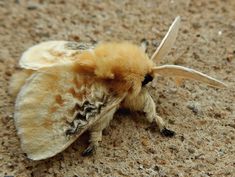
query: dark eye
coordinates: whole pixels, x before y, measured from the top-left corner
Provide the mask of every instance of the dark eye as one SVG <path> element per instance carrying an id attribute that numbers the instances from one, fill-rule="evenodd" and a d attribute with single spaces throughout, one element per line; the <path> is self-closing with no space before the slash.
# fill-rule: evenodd
<path id="1" fill-rule="evenodd" d="M 142 86 L 143 86 L 147 84 L 153 80 L 153 78 L 150 74 L 146 74 L 144 80 L 142 82 Z"/>

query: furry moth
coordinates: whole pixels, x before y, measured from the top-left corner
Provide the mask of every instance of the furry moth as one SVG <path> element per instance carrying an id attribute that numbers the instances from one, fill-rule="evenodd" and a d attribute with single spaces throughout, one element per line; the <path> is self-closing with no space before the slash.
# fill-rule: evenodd
<path id="1" fill-rule="evenodd" d="M 114 43 L 106 42 L 95 45 L 63 41 L 55 41 L 43 42 L 28 49 L 22 56 L 19 62 L 22 71 L 14 75 L 10 84 L 10 90 L 12 95 L 16 96 L 14 118 L 22 149 L 30 159 L 37 160 L 49 158 L 59 153 L 65 149 L 79 137 L 84 132 L 88 130 L 90 133 L 90 144 L 83 153 L 83 155 L 88 155 L 97 148 L 102 138 L 102 132 L 108 125 L 117 109 L 121 107 L 130 109 L 134 111 L 142 111 L 146 113 L 146 117 L 149 122 L 156 122 L 159 127 L 161 133 L 166 136 L 173 136 L 174 132 L 166 128 L 165 124 L 162 118 L 156 114 L 154 101 L 146 89 L 146 84 L 152 81 L 158 75 L 174 77 L 178 79 L 192 79 L 206 83 L 214 87 L 225 87 L 225 84 L 213 78 L 195 70 L 180 66 L 172 65 L 166 65 L 158 66 L 159 62 L 168 52 L 175 41 L 180 24 L 180 17 L 176 17 L 169 30 L 160 45 L 151 57 L 146 56 L 144 44 L 140 47 L 128 42 Z"/>

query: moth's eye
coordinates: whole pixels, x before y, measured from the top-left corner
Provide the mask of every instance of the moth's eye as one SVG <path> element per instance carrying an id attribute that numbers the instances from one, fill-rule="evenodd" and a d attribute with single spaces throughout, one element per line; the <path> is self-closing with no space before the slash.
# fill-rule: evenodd
<path id="1" fill-rule="evenodd" d="M 143 86 L 147 84 L 153 80 L 153 78 L 150 74 L 146 74 L 144 80 L 142 82 L 142 86 Z"/>

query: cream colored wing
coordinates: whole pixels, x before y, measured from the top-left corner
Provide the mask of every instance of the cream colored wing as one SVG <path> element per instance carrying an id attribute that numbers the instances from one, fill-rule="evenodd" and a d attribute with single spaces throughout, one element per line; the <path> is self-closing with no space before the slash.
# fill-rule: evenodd
<path id="1" fill-rule="evenodd" d="M 11 96 L 15 98 L 24 84 L 25 84 L 26 79 L 28 78 L 32 75 L 33 71 L 34 70 L 21 70 L 23 71 L 18 71 L 12 75 L 9 85 L 9 92 L 11 95 Z"/>
<path id="2" fill-rule="evenodd" d="M 53 66 L 59 64 L 63 64 L 70 63 L 75 59 L 75 55 L 79 54 L 85 50 L 92 50 L 94 46 L 91 44 L 85 43 L 81 43 L 65 41 L 49 41 L 47 42 L 43 42 L 34 46 L 30 47 L 27 51 L 24 52 L 19 62 L 20 66 L 23 68 L 36 70 L 40 68 Z"/>
<path id="3" fill-rule="evenodd" d="M 18 135 L 19 135 L 21 142 L 21 147 L 30 159 L 37 160 L 48 158 L 53 156 L 62 151 L 75 141 L 79 136 L 104 115 L 110 111 L 117 108 L 125 96 L 114 96 L 110 94 L 104 85 L 96 81 L 91 77 L 77 74 L 72 70 L 71 66 L 59 66 L 41 70 L 31 76 L 21 90 L 16 100 L 15 113 L 14 117 Z"/>
<path id="4" fill-rule="evenodd" d="M 191 79 L 206 83 L 207 84 L 211 86 L 221 88 L 226 87 L 226 85 L 220 81 L 209 76 L 198 71 L 188 68 L 182 66 L 172 65 L 162 65 L 164 66 L 154 67 L 153 71 L 155 75 L 156 74 L 166 76 L 176 77 L 179 82 L 179 79 Z"/>
<path id="5" fill-rule="evenodd" d="M 168 53 L 172 47 L 176 39 L 177 35 L 180 25 L 180 16 L 176 17 L 174 21 L 170 27 L 167 33 L 164 38 L 160 44 L 157 49 L 152 56 L 151 59 L 152 60 L 158 65 L 163 57 L 168 54 Z"/>

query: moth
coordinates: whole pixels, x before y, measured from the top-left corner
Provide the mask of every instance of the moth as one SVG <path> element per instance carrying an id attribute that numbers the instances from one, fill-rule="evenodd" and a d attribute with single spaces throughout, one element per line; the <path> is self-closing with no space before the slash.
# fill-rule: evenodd
<path id="1" fill-rule="evenodd" d="M 225 87 L 224 83 L 200 72 L 182 66 L 172 65 L 166 65 L 158 66 L 161 59 L 166 55 L 176 39 L 180 24 L 180 17 L 177 17 L 172 24 L 164 38 L 154 54 L 150 57 L 145 53 L 146 45 L 138 46 L 128 42 L 103 42 L 95 45 L 65 41 L 53 41 L 43 42 L 28 49 L 22 56 L 19 62 L 20 66 L 23 70 L 13 76 L 10 85 L 11 94 L 16 96 L 14 118 L 15 125 L 17 129 L 17 133 L 20 138 L 22 150 L 27 154 L 28 158 L 35 160 L 45 159 L 56 155 L 61 152 L 77 139 L 80 135 L 86 131 L 90 132 L 89 146 L 84 150 L 83 155 L 89 155 L 98 147 L 102 137 L 102 132 L 113 118 L 114 113 L 120 108 L 127 108 L 133 111 L 143 111 L 146 117 L 149 122 L 156 122 L 162 134 L 166 136 L 174 136 L 174 131 L 167 129 L 163 120 L 155 111 L 156 106 L 151 96 L 145 86 L 159 75 L 164 76 L 173 77 L 177 79 L 191 79 L 203 82 L 211 86 L 221 88 Z"/>

